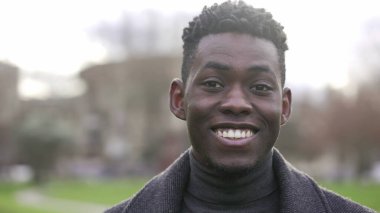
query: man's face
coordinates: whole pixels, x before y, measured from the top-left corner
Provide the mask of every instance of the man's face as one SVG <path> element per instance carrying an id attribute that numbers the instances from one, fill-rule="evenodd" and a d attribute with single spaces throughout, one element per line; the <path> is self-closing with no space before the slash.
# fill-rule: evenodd
<path id="1" fill-rule="evenodd" d="M 290 114 L 291 94 L 290 89 L 282 89 L 280 76 L 279 61 L 276 47 L 269 41 L 246 34 L 228 33 L 222 33 L 205 36 L 199 43 L 186 83 L 184 84 L 179 80 L 173 81 L 171 89 L 171 110 L 178 117 L 187 121 L 188 132 L 193 149 L 193 154 L 196 159 L 207 165 L 232 171 L 251 168 L 268 156 L 278 136 L 281 124 L 285 123 Z"/>

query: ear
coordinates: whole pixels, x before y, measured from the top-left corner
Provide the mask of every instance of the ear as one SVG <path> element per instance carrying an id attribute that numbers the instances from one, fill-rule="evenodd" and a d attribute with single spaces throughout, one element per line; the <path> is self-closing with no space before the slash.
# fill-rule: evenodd
<path id="1" fill-rule="evenodd" d="M 284 125 L 288 120 L 290 116 L 291 112 L 292 94 L 290 89 L 289 88 L 285 88 L 283 89 L 282 102 L 282 108 L 281 121 L 281 125 Z"/>
<path id="2" fill-rule="evenodd" d="M 171 84 L 170 91 L 170 109 L 173 114 L 178 118 L 182 120 L 186 120 L 186 116 L 184 108 L 184 93 L 185 89 L 182 80 L 178 79 L 174 79 Z"/>

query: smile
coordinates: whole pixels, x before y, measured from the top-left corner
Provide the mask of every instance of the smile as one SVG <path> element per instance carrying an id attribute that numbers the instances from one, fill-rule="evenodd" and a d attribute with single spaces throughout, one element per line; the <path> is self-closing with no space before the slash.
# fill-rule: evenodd
<path id="1" fill-rule="evenodd" d="M 217 136 L 224 138 L 233 139 L 243 139 L 251 137 L 255 134 L 255 131 L 254 131 L 250 129 L 234 129 L 230 128 L 226 129 L 219 128 L 214 130 Z"/>

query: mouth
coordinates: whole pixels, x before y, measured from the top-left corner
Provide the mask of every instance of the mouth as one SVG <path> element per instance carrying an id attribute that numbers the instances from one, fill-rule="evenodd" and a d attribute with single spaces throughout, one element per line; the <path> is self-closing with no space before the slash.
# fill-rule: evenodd
<path id="1" fill-rule="evenodd" d="M 216 136 L 220 139 L 221 139 L 221 142 L 227 145 L 243 145 L 249 143 L 255 136 L 259 131 L 259 128 L 256 127 L 252 125 L 238 124 L 220 124 L 213 127 L 212 130 Z"/>
<path id="2" fill-rule="evenodd" d="M 253 129 L 242 129 L 224 128 L 219 128 L 214 130 L 217 136 L 224 138 L 231 139 L 243 139 L 251 137 L 256 133 Z"/>

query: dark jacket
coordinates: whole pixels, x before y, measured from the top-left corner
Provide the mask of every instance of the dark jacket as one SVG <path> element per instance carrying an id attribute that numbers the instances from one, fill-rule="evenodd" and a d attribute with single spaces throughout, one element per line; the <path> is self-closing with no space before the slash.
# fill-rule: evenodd
<path id="1" fill-rule="evenodd" d="M 345 213 L 350 212 L 354 213 L 369 212 L 375 212 L 369 209 L 342 197 L 332 192 L 318 186 L 316 182 L 312 180 L 309 176 L 297 170 L 285 160 L 279 152 L 275 149 L 273 157 L 273 165 L 276 178 L 280 188 L 280 205 L 281 212 L 288 213 Z M 180 212 L 182 202 L 183 194 L 186 189 L 190 170 L 189 155 L 189 151 L 185 151 L 171 166 L 148 182 L 144 188 L 131 198 L 107 210 L 106 213 L 119 213 L 123 212 L 134 213 L 159 213 Z"/>

